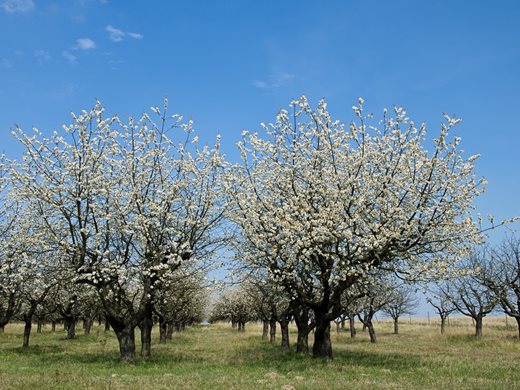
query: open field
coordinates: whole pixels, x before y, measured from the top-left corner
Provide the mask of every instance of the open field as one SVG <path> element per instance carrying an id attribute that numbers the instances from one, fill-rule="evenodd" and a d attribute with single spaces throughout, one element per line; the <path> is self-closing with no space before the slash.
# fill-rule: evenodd
<path id="1" fill-rule="evenodd" d="M 135 367 L 118 363 L 117 343 L 112 331 L 106 334 L 101 327 L 94 327 L 90 336 L 81 335 L 75 340 L 66 340 L 64 331 L 51 332 L 47 326 L 42 334 L 32 334 L 30 349 L 22 350 L 22 325 L 8 324 L 4 334 L 0 334 L 0 389 L 7 389 L 196 389 L 200 388 L 219 389 L 333 389 L 337 388 L 376 389 L 456 388 L 461 389 L 520 389 L 520 342 L 516 337 L 516 328 L 510 320 L 507 330 L 502 317 L 488 319 L 484 324 L 484 337 L 478 340 L 473 337 L 471 322 L 465 319 L 452 319 L 445 336 L 440 336 L 433 318 L 429 327 L 426 320 L 402 320 L 399 336 L 392 335 L 391 322 L 381 321 L 375 323 L 378 334 L 378 344 L 370 344 L 366 333 L 358 329 L 358 337 L 350 339 L 347 329 L 337 334 L 334 325 L 332 335 L 334 359 L 328 362 L 313 359 L 309 356 L 298 356 L 294 352 L 284 353 L 278 347 L 261 340 L 261 326 L 247 323 L 245 334 L 240 334 L 223 324 L 193 327 L 180 334 L 175 334 L 173 340 L 166 345 L 154 344 L 152 357 L 146 361 L 139 359 Z M 295 334 L 291 333 L 291 342 L 295 340 Z"/>

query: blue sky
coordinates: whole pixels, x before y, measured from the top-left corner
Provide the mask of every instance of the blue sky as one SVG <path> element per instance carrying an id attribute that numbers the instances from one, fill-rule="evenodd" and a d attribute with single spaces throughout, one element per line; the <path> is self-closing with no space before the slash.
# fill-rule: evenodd
<path id="1" fill-rule="evenodd" d="M 236 156 L 234 145 L 243 129 L 256 130 L 259 122 L 272 120 L 278 110 L 303 93 L 315 102 L 324 96 L 336 118 L 349 121 L 353 118 L 350 108 L 359 96 L 365 97 L 367 108 L 377 113 L 395 104 L 404 106 L 416 122 L 426 121 L 433 132 L 437 131 L 444 112 L 461 116 L 464 122 L 455 130 L 468 154 L 481 153 L 476 173 L 489 179 L 487 191 L 478 202 L 479 211 L 485 215 L 491 211 L 499 219 L 520 214 L 519 146 L 520 140 L 520 1 L 412 1 L 220 1 L 0 0 L 0 149 L 12 156 L 21 152 L 9 134 L 15 123 L 26 129 L 35 126 L 44 131 L 56 129 L 69 120 L 69 112 L 90 108 L 99 98 L 111 113 L 136 115 L 169 97 L 171 110 L 194 120 L 201 139 L 212 141 L 217 133 L 222 133 L 224 151 L 232 158 Z"/>

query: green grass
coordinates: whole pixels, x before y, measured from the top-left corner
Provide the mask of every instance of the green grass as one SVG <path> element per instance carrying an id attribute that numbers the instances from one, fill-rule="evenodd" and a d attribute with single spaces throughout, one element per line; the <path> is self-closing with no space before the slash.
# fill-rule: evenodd
<path id="1" fill-rule="evenodd" d="M 520 344 L 513 324 L 506 328 L 503 319 L 489 319 L 484 325 L 484 337 L 478 341 L 472 335 L 471 322 L 460 320 L 452 321 L 445 336 L 439 336 L 437 325 L 414 321 L 410 324 L 407 318 L 400 326 L 400 336 L 391 335 L 391 323 L 384 321 L 377 322 L 378 344 L 369 343 L 367 334 L 358 329 L 358 337 L 351 339 L 346 331 L 332 334 L 334 360 L 326 362 L 288 352 L 261 340 L 260 325 L 247 324 L 245 334 L 239 334 L 227 325 L 197 326 L 175 335 L 172 341 L 165 345 L 154 344 L 151 359 L 138 359 L 135 366 L 121 364 L 118 359 L 117 342 L 112 332 L 105 334 L 102 328 L 94 327 L 90 336 L 81 335 L 75 340 L 66 340 L 63 331 L 51 332 L 47 327 L 42 334 L 32 334 L 30 349 L 22 349 L 22 327 L 18 324 L 7 325 L 4 334 L 0 334 L 0 389 L 200 389 L 333 389 L 337 388 L 366 389 L 415 389 L 419 388 L 468 389 L 493 389 L 520 388 Z M 291 333 L 292 342 L 296 333 Z"/>

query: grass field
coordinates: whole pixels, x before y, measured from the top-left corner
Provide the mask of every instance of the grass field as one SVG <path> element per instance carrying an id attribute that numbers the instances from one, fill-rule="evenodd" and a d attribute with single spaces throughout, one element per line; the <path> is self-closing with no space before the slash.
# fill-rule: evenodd
<path id="1" fill-rule="evenodd" d="M 473 337 L 471 322 L 464 319 L 452 319 L 445 336 L 440 336 L 434 323 L 406 319 L 400 325 L 400 336 L 391 335 L 391 322 L 377 321 L 378 344 L 369 343 L 367 334 L 359 330 L 356 339 L 350 338 L 347 330 L 332 335 L 334 357 L 333 361 L 322 361 L 290 352 L 285 353 L 278 347 L 261 340 L 261 326 L 248 323 L 245 334 L 239 334 L 224 324 L 191 327 L 181 334 L 176 334 L 168 345 L 153 345 L 153 356 L 147 360 L 138 359 L 135 366 L 119 364 L 116 340 L 112 332 L 105 333 L 101 327 L 94 327 L 90 336 L 81 335 L 75 340 L 66 340 L 63 331 L 51 332 L 47 326 L 42 334 L 32 334 L 30 349 L 22 349 L 22 325 L 9 324 L 0 338 L 0 389 L 287 389 L 418 389 L 509 389 L 520 388 L 520 345 L 514 325 L 510 322 L 507 329 L 503 318 L 491 318 L 484 322 L 484 337 L 478 340 Z M 292 343 L 296 335 L 291 333 Z"/>

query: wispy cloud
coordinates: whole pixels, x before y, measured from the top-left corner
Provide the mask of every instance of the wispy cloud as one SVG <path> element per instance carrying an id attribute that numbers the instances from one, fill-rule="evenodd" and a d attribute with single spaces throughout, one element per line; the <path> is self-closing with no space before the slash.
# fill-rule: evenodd
<path id="1" fill-rule="evenodd" d="M 51 60 L 52 58 L 49 52 L 45 50 L 40 49 L 33 51 L 33 55 L 39 64 L 42 64 L 46 62 Z"/>
<path id="2" fill-rule="evenodd" d="M 88 38 L 81 38 L 76 40 L 76 47 L 77 49 L 86 50 L 96 49 L 96 44 L 92 39 Z"/>
<path id="3" fill-rule="evenodd" d="M 15 64 L 11 61 L 5 58 L 1 58 L 3 59 L 0 59 L 0 67 L 7 68 L 12 68 L 14 65 Z"/>
<path id="4" fill-rule="evenodd" d="M 143 35 L 139 33 L 131 32 L 126 32 L 111 25 L 107 25 L 105 28 L 109 35 L 109 39 L 114 42 L 119 42 L 123 41 L 126 36 L 130 37 L 130 38 L 139 40 L 143 39 Z"/>
<path id="5" fill-rule="evenodd" d="M 113 25 L 107 25 L 105 29 L 109 34 L 109 38 L 114 42 L 119 42 L 123 40 L 125 35 L 125 32 L 112 26 Z"/>
<path id="6" fill-rule="evenodd" d="M 140 40 L 143 39 L 143 35 L 139 33 L 131 32 L 127 32 L 127 35 L 134 39 Z"/>
<path id="7" fill-rule="evenodd" d="M 253 85 L 257 88 L 265 90 L 271 90 L 279 88 L 285 85 L 293 79 L 295 78 L 295 75 L 290 73 L 284 72 L 271 73 L 268 78 L 264 80 L 254 80 Z"/>
<path id="8" fill-rule="evenodd" d="M 31 0 L 0 0 L 0 8 L 4 10 L 5 12 L 10 13 L 25 13 L 35 10 L 35 3 Z"/>
<path id="9" fill-rule="evenodd" d="M 65 50 L 61 52 L 63 58 L 67 60 L 70 64 L 75 64 L 77 60 L 77 57 L 73 54 L 68 51 Z"/>

